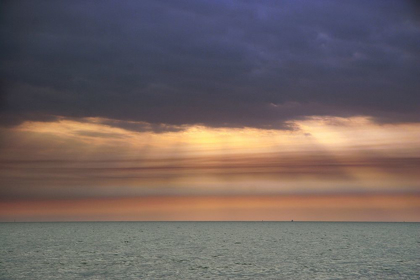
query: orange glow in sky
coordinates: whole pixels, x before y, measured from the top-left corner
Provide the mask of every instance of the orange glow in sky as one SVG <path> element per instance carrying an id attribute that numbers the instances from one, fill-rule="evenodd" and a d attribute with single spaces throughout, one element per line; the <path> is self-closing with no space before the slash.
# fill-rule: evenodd
<path id="1" fill-rule="evenodd" d="M 365 117 L 345 118 L 322 117 L 293 122 L 294 130 L 269 130 L 250 128 L 210 128 L 202 126 L 181 127 L 171 132 L 132 131 L 107 125 L 105 119 L 91 118 L 80 120 L 61 119 L 55 122 L 26 122 L 15 128 L 4 129 L 0 172 L 2 185 L 11 187 L 2 189 L 2 218 L 10 220 L 13 215 L 36 219 L 65 216 L 68 220 L 73 213 L 77 219 L 90 219 L 99 215 L 99 219 L 174 219 L 178 220 L 199 219 L 209 220 L 220 219 L 248 220 L 259 219 L 288 220 L 289 216 L 275 209 L 286 207 L 307 209 L 296 212 L 295 219 L 308 220 L 364 220 L 372 219 L 389 220 L 413 220 L 419 209 L 418 192 L 420 188 L 419 162 L 420 150 L 420 124 L 379 125 Z M 86 205 L 76 211 L 70 204 L 81 200 L 103 205 L 112 204 L 113 212 L 118 213 L 120 206 L 124 214 L 99 214 Z M 384 215 L 375 214 L 365 199 L 360 198 L 361 193 L 381 197 L 379 209 Z M 137 197 L 143 202 L 139 204 L 129 204 L 134 214 L 130 215 L 124 203 L 111 203 L 113 197 Z M 265 207 L 252 198 L 264 195 L 281 196 L 275 201 L 266 201 L 270 207 Z M 346 207 L 342 208 L 332 197 L 324 205 L 318 195 L 337 194 Z M 150 204 L 158 198 L 150 199 L 148 197 L 175 197 L 176 204 Z M 392 215 L 391 193 L 406 195 L 397 200 L 401 207 Z M 210 206 L 211 212 L 201 211 L 199 216 L 190 214 L 197 204 Z M 54 200 L 68 199 L 64 213 L 54 207 Z M 284 195 L 304 195 L 306 200 L 292 198 L 293 204 Z M 338 215 L 328 214 L 331 205 L 336 205 Z M 204 197 L 209 195 L 219 197 L 210 199 L 199 198 L 191 200 L 190 196 Z M 48 202 L 23 202 L 21 211 L 15 206 L 21 201 L 34 201 Z M 306 202 L 316 208 L 316 212 L 308 211 Z M 180 205 L 181 197 L 186 197 L 186 208 Z M 231 197 L 247 196 L 239 203 Z M 169 213 L 177 209 L 177 214 L 172 217 Z M 56 214 L 47 214 L 49 208 Z M 225 215 L 222 209 L 231 209 Z M 351 198 L 343 199 L 347 194 Z"/>

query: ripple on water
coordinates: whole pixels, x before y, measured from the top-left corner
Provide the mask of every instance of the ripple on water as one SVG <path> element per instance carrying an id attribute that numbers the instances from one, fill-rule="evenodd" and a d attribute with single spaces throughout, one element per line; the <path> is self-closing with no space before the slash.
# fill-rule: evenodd
<path id="1" fill-rule="evenodd" d="M 1 235 L 0 242 L 0 279 L 194 279 L 208 278 L 213 279 L 396 279 L 419 279 L 420 255 L 420 225 L 415 223 L 244 223 L 239 222 L 225 223 L 144 223 L 24 223 L 0 224 Z"/>

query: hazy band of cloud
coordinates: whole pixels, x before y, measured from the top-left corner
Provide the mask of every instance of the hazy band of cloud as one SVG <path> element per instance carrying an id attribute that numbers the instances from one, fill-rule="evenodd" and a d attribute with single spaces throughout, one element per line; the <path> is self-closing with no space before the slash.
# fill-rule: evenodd
<path id="1" fill-rule="evenodd" d="M 1 175 L 0 184 L 14 187 L 0 189 L 0 196 L 4 199 L 42 198 L 102 197 L 145 195 L 167 195 L 216 194 L 220 195 L 233 194 L 264 194 L 345 192 L 361 193 L 408 192 L 418 192 L 418 188 L 420 161 L 420 157 L 396 157 L 355 154 L 351 156 L 331 155 L 325 152 L 283 154 L 281 153 L 243 155 L 186 157 L 127 160 L 34 160 L 0 161 Z"/>
<path id="2" fill-rule="evenodd" d="M 293 219 L 297 221 L 385 221 L 389 222 L 402 221 L 419 222 L 420 204 L 420 195 L 416 194 L 358 194 L 330 195 L 287 195 L 253 196 L 156 196 L 125 198 L 117 197 L 109 199 L 77 199 L 0 201 L 0 221 L 101 221 L 131 221 L 195 221 L 231 221 L 235 220 L 244 221 L 289 221 Z"/>

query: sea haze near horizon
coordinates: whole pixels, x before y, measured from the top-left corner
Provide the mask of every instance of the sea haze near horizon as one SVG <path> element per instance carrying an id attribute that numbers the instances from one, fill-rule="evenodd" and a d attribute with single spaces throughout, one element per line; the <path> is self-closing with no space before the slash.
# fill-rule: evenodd
<path id="1" fill-rule="evenodd" d="M 56 222 L 47 223 L 0 223 L 0 279 L 219 279 L 420 279 L 420 223 L 293 222 Z"/>

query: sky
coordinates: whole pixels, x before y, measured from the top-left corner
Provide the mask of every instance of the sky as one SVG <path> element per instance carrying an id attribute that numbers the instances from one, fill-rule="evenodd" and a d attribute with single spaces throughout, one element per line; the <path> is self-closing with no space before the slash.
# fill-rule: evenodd
<path id="1" fill-rule="evenodd" d="M 420 7 L 416 1 L 375 0 L 369 1 L 308 1 L 171 0 L 131 1 L 1 1 L 0 14 L 0 221 L 104 221 L 111 220 L 150 221 L 196 220 L 353 221 L 420 221 Z"/>

